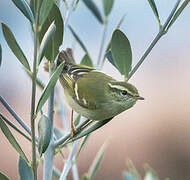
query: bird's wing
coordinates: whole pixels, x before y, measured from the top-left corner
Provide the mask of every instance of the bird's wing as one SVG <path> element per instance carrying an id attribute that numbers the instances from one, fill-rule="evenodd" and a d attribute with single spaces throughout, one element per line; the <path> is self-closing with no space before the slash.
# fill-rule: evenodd
<path id="1" fill-rule="evenodd" d="M 80 105 L 85 108 L 92 109 L 96 109 L 101 108 L 101 106 L 106 100 L 107 102 L 107 94 L 105 94 L 106 90 L 108 87 L 107 85 L 109 81 L 113 81 L 114 79 L 98 71 L 94 70 L 90 72 L 85 74 L 75 82 L 74 86 L 74 90 L 75 98 L 79 105 Z M 103 74 L 103 79 L 102 77 Z"/>

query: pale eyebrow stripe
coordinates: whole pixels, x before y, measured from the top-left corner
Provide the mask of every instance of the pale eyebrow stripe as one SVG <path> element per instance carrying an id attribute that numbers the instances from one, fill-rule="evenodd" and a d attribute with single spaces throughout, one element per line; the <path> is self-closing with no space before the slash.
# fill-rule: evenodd
<path id="1" fill-rule="evenodd" d="M 115 88 L 119 90 L 123 90 L 128 91 L 126 92 L 132 95 L 133 93 L 126 88 L 122 86 L 118 85 L 113 85 L 110 83 L 107 84 L 112 88 Z"/>

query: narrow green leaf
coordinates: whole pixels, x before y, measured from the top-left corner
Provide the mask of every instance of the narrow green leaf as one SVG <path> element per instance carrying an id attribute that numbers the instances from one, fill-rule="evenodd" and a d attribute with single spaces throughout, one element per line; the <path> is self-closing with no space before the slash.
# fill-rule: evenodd
<path id="1" fill-rule="evenodd" d="M 78 126 L 79 122 L 80 124 L 81 115 L 77 115 L 76 119 L 74 121 L 74 125 L 77 126 Z"/>
<path id="2" fill-rule="evenodd" d="M 12 0 L 12 1 L 16 6 L 25 16 L 25 17 L 29 19 L 32 24 L 33 24 L 35 20 L 34 21 L 34 16 L 32 10 L 31 10 L 29 5 L 28 4 L 25 0 Z"/>
<path id="3" fill-rule="evenodd" d="M 49 44 L 52 38 L 55 33 L 56 29 L 56 27 L 54 22 L 52 22 L 52 23 L 49 27 L 46 33 L 45 33 L 40 45 L 40 47 L 38 59 L 38 63 L 40 64 L 42 59 Z"/>
<path id="4" fill-rule="evenodd" d="M 42 3 L 40 10 L 39 23 L 40 28 L 44 23 L 48 16 L 53 6 L 54 2 L 54 0 L 43 0 Z"/>
<path id="5" fill-rule="evenodd" d="M 29 163 L 29 162 L 26 156 L 18 143 L 11 132 L 7 126 L 4 122 L 1 116 L 0 118 L 0 127 L 3 133 L 6 137 L 10 143 L 14 148 L 27 163 Z"/>
<path id="6" fill-rule="evenodd" d="M 9 180 L 9 178 L 7 176 L 0 172 L 0 179 L 3 180 Z"/>
<path id="7" fill-rule="evenodd" d="M 30 67 L 26 57 L 21 49 L 18 44 L 13 34 L 9 28 L 3 23 L 1 23 L 2 27 L 3 34 L 6 41 L 9 47 L 17 58 L 24 66 L 24 67 L 30 71 Z"/>
<path id="8" fill-rule="evenodd" d="M 80 153 L 84 148 L 87 143 L 88 140 L 90 135 L 88 133 L 87 137 L 86 135 L 82 142 L 78 151 L 76 154 L 76 158 L 75 159 L 77 160 Z"/>
<path id="9" fill-rule="evenodd" d="M 1 67 L 2 59 L 2 48 L 0 43 L 0 65 Z"/>
<path id="10" fill-rule="evenodd" d="M 76 137 L 72 138 L 72 141 L 70 141 L 67 143 L 72 142 L 85 136 L 92 133 L 94 131 L 98 129 L 108 123 L 112 118 L 109 119 L 103 120 L 104 121 L 99 121 L 92 126 L 88 129 L 82 132 L 78 135 Z"/>
<path id="11" fill-rule="evenodd" d="M 114 0 L 103 0 L 104 13 L 106 17 L 107 16 L 110 14 L 110 13 L 112 9 L 114 2 Z"/>
<path id="12" fill-rule="evenodd" d="M 85 52 L 88 54 L 88 51 L 84 44 L 76 33 L 73 28 L 69 25 L 70 26 L 68 26 L 72 34 L 81 47 L 84 51 Z"/>
<path id="13" fill-rule="evenodd" d="M 19 172 L 20 180 L 34 180 L 34 178 L 32 168 L 28 166 L 28 165 L 25 161 L 20 155 L 19 157 L 19 161 L 18 166 L 19 166 L 18 168 Z"/>
<path id="14" fill-rule="evenodd" d="M 100 149 L 98 153 L 93 161 L 92 165 L 91 165 L 89 170 L 88 172 L 88 176 L 90 180 L 93 180 L 98 169 L 103 158 L 106 147 L 106 144 L 103 144 L 103 145 Z"/>
<path id="15" fill-rule="evenodd" d="M 51 40 L 48 44 L 48 46 L 45 52 L 45 57 L 50 61 L 53 63 L 56 57 L 59 52 L 59 48 L 62 44 L 63 38 L 63 28 L 64 26 L 62 16 L 60 11 L 58 7 L 54 4 L 46 20 L 41 28 L 39 35 L 39 40 L 41 44 L 43 38 L 49 27 L 52 22 L 55 22 L 56 30 L 54 35 Z"/>
<path id="16" fill-rule="evenodd" d="M 174 23 L 179 16 L 188 4 L 189 4 L 190 0 L 185 0 L 180 7 L 175 13 L 172 19 L 167 27 L 167 30 L 165 31 L 169 31 L 168 30 Z"/>
<path id="17" fill-rule="evenodd" d="M 40 156 L 45 152 L 49 145 L 52 134 L 52 121 L 51 121 L 44 115 L 42 115 L 39 121 L 38 126 L 38 130 L 39 140 L 38 149 Z"/>
<path id="18" fill-rule="evenodd" d="M 36 115 L 39 112 L 47 100 L 53 89 L 62 71 L 64 66 L 64 62 L 62 62 L 57 68 L 56 70 L 51 77 L 47 85 L 43 91 L 38 103 L 36 110 Z"/>
<path id="19" fill-rule="evenodd" d="M 92 67 L 94 66 L 93 63 L 93 62 L 89 56 L 88 54 L 85 54 L 80 63 L 80 64 Z"/>
<path id="20" fill-rule="evenodd" d="M 112 36 L 111 45 L 111 52 L 113 57 L 114 63 L 119 71 L 123 76 L 124 74 L 126 78 L 127 77 L 131 69 L 132 61 L 132 55 L 131 46 L 129 41 L 123 32 L 117 29 L 116 29 L 113 34 Z"/>
<path id="21" fill-rule="evenodd" d="M 101 14 L 98 8 L 94 2 L 93 0 L 83 0 L 84 3 L 87 7 L 97 19 L 102 25 L 104 22 Z"/>
<path id="22" fill-rule="evenodd" d="M 6 123 L 7 124 L 10 126 L 24 137 L 28 140 L 31 141 L 30 137 L 29 137 L 20 130 L 12 123 L 7 119 L 0 113 L 0 118 L 1 116 L 2 120 L 4 120 Z"/>
<path id="23" fill-rule="evenodd" d="M 155 16 L 158 21 L 159 25 L 159 27 L 161 27 L 159 15 L 156 5 L 154 1 L 155 0 L 148 0 L 149 4 L 151 7 Z"/>

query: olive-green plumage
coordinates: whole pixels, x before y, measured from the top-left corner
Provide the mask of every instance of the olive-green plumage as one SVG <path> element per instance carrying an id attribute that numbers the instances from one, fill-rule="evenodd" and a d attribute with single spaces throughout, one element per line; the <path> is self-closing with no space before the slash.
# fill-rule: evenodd
<path id="1" fill-rule="evenodd" d="M 138 99 L 144 99 L 139 96 L 137 89 L 132 85 L 126 82 L 117 81 L 111 77 L 105 74 L 90 67 L 80 65 L 76 65 L 73 61 L 69 61 L 69 57 L 66 51 L 62 51 L 59 56 L 58 63 L 65 61 L 65 66 L 62 73 L 60 77 L 60 81 L 64 89 L 65 96 L 68 103 L 74 111 L 90 119 L 95 120 L 104 120 L 115 116 L 124 111 L 128 109 L 134 105 Z"/>

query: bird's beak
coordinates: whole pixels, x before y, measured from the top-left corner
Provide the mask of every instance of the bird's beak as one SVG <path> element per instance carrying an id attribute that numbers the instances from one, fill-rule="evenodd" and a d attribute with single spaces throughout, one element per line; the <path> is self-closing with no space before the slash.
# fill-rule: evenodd
<path id="1" fill-rule="evenodd" d="M 144 98 L 138 95 L 136 95 L 135 98 L 137 100 L 144 100 Z"/>

